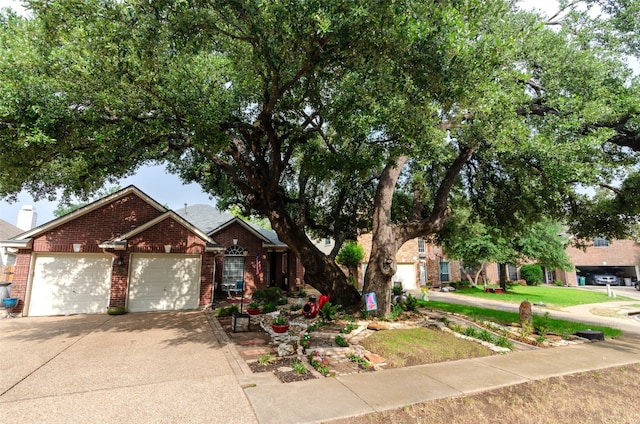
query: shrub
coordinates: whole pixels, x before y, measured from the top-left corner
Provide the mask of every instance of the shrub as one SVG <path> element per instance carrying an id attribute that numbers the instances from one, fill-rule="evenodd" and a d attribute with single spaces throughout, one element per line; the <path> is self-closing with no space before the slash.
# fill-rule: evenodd
<path id="1" fill-rule="evenodd" d="M 551 320 L 549 312 L 545 312 L 544 316 L 534 316 L 533 321 L 533 327 L 539 335 L 546 336 L 551 326 Z"/>
<path id="2" fill-rule="evenodd" d="M 394 284 L 392 288 L 392 294 L 395 296 L 402 295 L 403 291 L 403 289 L 401 285 L 398 285 Z"/>
<path id="3" fill-rule="evenodd" d="M 281 298 L 282 294 L 280 288 L 276 287 L 268 287 L 270 288 L 257 290 L 253 293 L 252 298 L 253 300 L 260 301 L 267 303 L 277 302 Z"/>
<path id="4" fill-rule="evenodd" d="M 330 370 L 328 364 L 328 360 L 324 357 L 320 355 L 316 350 L 307 356 L 307 357 L 311 365 L 321 374 L 326 377 L 329 376 L 333 376 L 336 374 Z"/>
<path id="5" fill-rule="evenodd" d="M 275 357 L 271 354 L 262 354 L 258 359 L 258 364 L 261 366 L 267 366 L 272 364 L 275 363 Z"/>
<path id="6" fill-rule="evenodd" d="M 465 336 L 476 338 L 478 333 L 475 327 L 469 326 L 464 331 L 464 335 L 467 335 Z"/>
<path id="7" fill-rule="evenodd" d="M 408 311 L 414 311 L 417 309 L 418 305 L 418 299 L 414 297 L 410 294 L 408 294 L 405 300 L 404 304 L 404 308 Z"/>
<path id="8" fill-rule="evenodd" d="M 269 302 L 271 303 L 267 303 L 263 306 L 262 311 L 264 313 L 268 313 L 273 312 L 277 310 L 277 304 L 274 302 Z"/>
<path id="9" fill-rule="evenodd" d="M 232 306 L 225 307 L 218 310 L 217 315 L 219 317 L 228 317 L 234 315 L 234 314 L 239 312 L 239 309 L 237 305 L 230 305 Z"/>
<path id="10" fill-rule="evenodd" d="M 297 358 L 292 361 L 292 367 L 295 373 L 301 375 L 306 374 L 308 371 L 304 364 Z"/>
<path id="11" fill-rule="evenodd" d="M 320 310 L 320 315 L 323 320 L 328 321 L 332 321 L 335 319 L 336 315 L 337 314 L 340 307 L 340 305 L 333 305 L 331 302 L 327 301 Z"/>
<path id="12" fill-rule="evenodd" d="M 336 335 L 334 341 L 335 339 L 336 344 L 341 347 L 347 347 L 348 345 L 348 343 L 345 338 L 339 335 Z"/>
<path id="13" fill-rule="evenodd" d="M 542 283 L 543 275 L 542 269 L 539 265 L 531 264 L 526 264 L 521 267 L 520 270 L 521 277 L 526 281 L 528 285 L 538 285 Z"/>
<path id="14" fill-rule="evenodd" d="M 347 334 L 358 328 L 358 325 L 354 323 L 348 323 L 342 330 L 341 328 L 341 333 L 346 334 Z"/>

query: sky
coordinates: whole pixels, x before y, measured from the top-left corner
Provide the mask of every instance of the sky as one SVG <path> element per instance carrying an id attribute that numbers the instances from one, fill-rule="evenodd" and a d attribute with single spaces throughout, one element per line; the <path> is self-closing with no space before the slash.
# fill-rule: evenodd
<path id="1" fill-rule="evenodd" d="M 123 188 L 129 185 L 134 185 L 139 189 L 161 204 L 165 205 L 173 209 L 183 208 L 185 203 L 189 205 L 200 204 L 208 204 L 215 205 L 215 201 L 202 191 L 199 185 L 195 183 L 184 185 L 177 176 L 168 173 L 163 165 L 157 166 L 146 166 L 141 168 L 132 176 L 119 181 L 119 185 Z M 0 201 L 0 218 L 12 224 L 16 224 L 19 210 L 25 205 L 34 206 L 37 217 L 36 225 L 41 225 L 55 218 L 53 213 L 59 202 L 41 201 L 36 201 L 27 193 L 19 193 L 17 202 L 11 203 Z M 524 0 L 524 4 L 532 5 L 537 9 L 551 11 L 556 0 Z M 12 0 L 0 0 L 0 8 L 10 7 L 19 12 L 24 12 L 20 1 Z"/>

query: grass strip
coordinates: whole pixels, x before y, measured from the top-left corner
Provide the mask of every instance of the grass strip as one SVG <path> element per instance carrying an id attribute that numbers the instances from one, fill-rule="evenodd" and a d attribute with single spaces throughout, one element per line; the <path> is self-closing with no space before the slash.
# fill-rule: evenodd
<path id="1" fill-rule="evenodd" d="M 432 309 L 461 314 L 467 316 L 471 319 L 478 322 L 483 321 L 492 321 L 502 325 L 506 325 L 519 322 L 519 314 L 515 312 L 502 311 L 466 305 L 461 305 L 431 300 L 427 301 L 420 300 L 420 306 Z M 540 320 L 544 319 L 548 332 L 566 336 L 573 334 L 577 331 L 589 329 L 596 331 L 602 331 L 606 338 L 615 338 L 622 335 L 622 331 L 614 328 L 571 321 L 561 320 L 539 315 L 534 315 L 533 319 L 535 327 L 536 320 Z"/>
<path id="2" fill-rule="evenodd" d="M 533 304 L 542 303 L 548 306 L 557 307 L 565 307 L 585 304 L 602 303 L 613 301 L 628 300 L 634 300 L 623 296 L 609 297 L 606 293 L 583 290 L 577 288 L 563 287 L 526 286 L 517 285 L 512 287 L 505 293 L 486 293 L 482 287 L 461 288 L 452 293 L 488 299 L 514 303 L 520 303 L 525 300 L 529 301 Z"/>

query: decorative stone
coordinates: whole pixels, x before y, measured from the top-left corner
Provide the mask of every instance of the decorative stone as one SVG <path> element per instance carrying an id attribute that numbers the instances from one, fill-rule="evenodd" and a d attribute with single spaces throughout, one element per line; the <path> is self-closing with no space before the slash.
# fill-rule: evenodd
<path id="1" fill-rule="evenodd" d="M 391 328 L 389 324 L 390 323 L 378 321 L 373 321 L 369 323 L 367 328 L 371 330 L 379 331 L 384 330 L 388 330 Z"/>
<path id="2" fill-rule="evenodd" d="M 295 354 L 295 348 L 291 345 L 287 343 L 281 343 L 278 347 L 278 356 L 282 357 L 283 356 L 289 356 Z"/>
<path id="3" fill-rule="evenodd" d="M 521 326 L 530 326 L 532 322 L 532 305 L 527 299 L 520 304 L 519 311 L 520 322 Z"/>
<path id="4" fill-rule="evenodd" d="M 375 365 L 381 365 L 386 364 L 386 359 L 383 357 L 379 355 L 372 353 L 368 352 L 364 355 L 366 360 Z"/>

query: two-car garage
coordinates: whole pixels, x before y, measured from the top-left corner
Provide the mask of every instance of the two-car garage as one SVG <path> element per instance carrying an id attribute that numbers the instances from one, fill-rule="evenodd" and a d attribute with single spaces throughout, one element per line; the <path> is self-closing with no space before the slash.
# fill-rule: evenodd
<path id="1" fill-rule="evenodd" d="M 109 304 L 114 256 L 106 254 L 39 254 L 34 256 L 33 272 L 27 315 L 38 316 L 95 313 L 104 313 Z M 131 312 L 162 311 L 188 309 L 195 309 L 199 306 L 201 261 L 200 255 L 159 254 L 132 254 L 127 299 L 127 310 Z"/>

